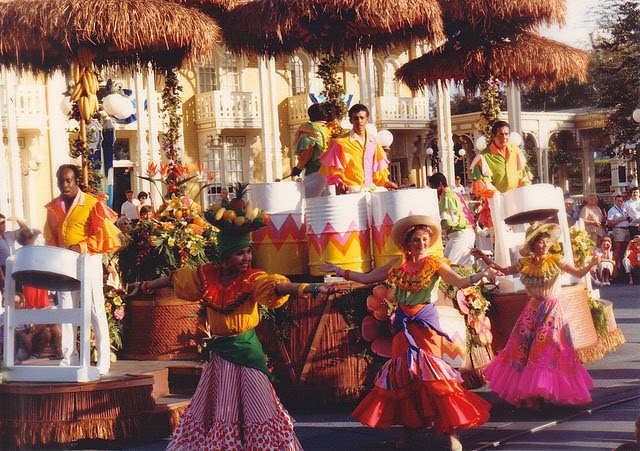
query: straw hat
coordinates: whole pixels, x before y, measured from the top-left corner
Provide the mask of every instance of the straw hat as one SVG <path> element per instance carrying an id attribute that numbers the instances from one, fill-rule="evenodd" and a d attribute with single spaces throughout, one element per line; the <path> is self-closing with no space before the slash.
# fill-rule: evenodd
<path id="1" fill-rule="evenodd" d="M 441 233 L 440 219 L 424 215 L 412 215 L 401 219 L 394 224 L 391 232 L 391 236 L 396 245 L 402 249 L 404 249 L 404 243 L 407 233 L 416 226 L 420 225 L 424 225 L 428 227 L 432 230 L 433 234 L 431 245 L 436 244 L 436 239 Z"/>
<path id="2" fill-rule="evenodd" d="M 538 236 L 544 233 L 548 234 L 554 243 L 560 238 L 561 232 L 559 225 L 552 223 L 544 223 L 536 222 L 527 229 L 524 243 L 519 253 L 523 256 L 527 256 L 532 253 L 530 246 Z"/>

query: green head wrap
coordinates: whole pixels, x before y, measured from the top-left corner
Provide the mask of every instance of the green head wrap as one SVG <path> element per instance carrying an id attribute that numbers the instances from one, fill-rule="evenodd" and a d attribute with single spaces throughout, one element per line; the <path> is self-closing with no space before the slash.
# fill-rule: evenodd
<path id="1" fill-rule="evenodd" d="M 217 245 L 218 255 L 221 262 L 229 259 L 232 254 L 251 245 L 250 233 L 231 233 L 222 231 L 217 234 Z"/>

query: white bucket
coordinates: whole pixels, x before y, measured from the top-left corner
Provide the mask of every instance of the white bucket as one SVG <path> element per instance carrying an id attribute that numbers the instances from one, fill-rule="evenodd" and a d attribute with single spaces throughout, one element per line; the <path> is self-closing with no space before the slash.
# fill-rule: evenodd
<path id="1" fill-rule="evenodd" d="M 254 206 L 266 211 L 269 215 L 270 219 L 266 226 L 252 233 L 254 266 L 261 268 L 268 272 L 286 275 L 304 274 L 308 272 L 308 256 L 306 230 L 303 220 L 304 202 L 304 184 L 295 182 L 275 182 L 269 183 L 249 184 L 249 196 Z"/>
<path id="2" fill-rule="evenodd" d="M 316 268 L 328 261 L 336 264 L 346 269 L 362 272 L 368 272 L 371 268 L 371 247 L 367 208 L 367 193 L 359 193 L 334 196 L 326 196 L 306 199 L 306 210 L 305 214 L 309 251 L 309 268 L 312 275 L 325 275 Z"/>
<path id="3" fill-rule="evenodd" d="M 396 246 L 391 237 L 391 230 L 395 222 L 405 217 L 413 215 L 424 215 L 439 218 L 439 212 L 437 191 L 430 188 L 423 188 L 419 189 L 406 189 L 391 191 L 371 192 L 370 211 L 370 221 L 374 263 L 375 267 L 380 267 L 392 260 L 402 256 L 402 251 Z"/>

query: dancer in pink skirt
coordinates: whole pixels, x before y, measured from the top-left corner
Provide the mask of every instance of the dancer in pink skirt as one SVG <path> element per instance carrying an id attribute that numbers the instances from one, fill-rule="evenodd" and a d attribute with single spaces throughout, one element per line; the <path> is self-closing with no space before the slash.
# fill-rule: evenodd
<path id="1" fill-rule="evenodd" d="M 520 278 L 530 299 L 517 321 L 505 347 L 484 371 L 491 389 L 512 405 L 539 409 L 542 402 L 569 405 L 585 404 L 591 401 L 590 390 L 594 383 L 579 359 L 571 341 L 568 326 L 565 322 L 559 297 L 560 284 L 558 278 L 563 271 L 582 279 L 600 260 L 595 256 L 590 264 L 580 269 L 562 260 L 562 254 L 548 254 L 549 249 L 559 239 L 561 232 L 558 225 L 536 223 L 527 230 L 524 244 L 520 251 L 522 256 L 515 265 L 502 269 L 477 249 L 473 249 L 474 256 L 499 269 L 506 275 L 520 273 Z"/>

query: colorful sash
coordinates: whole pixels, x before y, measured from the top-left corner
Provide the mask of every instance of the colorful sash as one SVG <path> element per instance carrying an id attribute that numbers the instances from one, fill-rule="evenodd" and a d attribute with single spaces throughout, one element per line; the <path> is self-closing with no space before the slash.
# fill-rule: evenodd
<path id="1" fill-rule="evenodd" d="M 263 349 L 254 329 L 252 329 L 239 335 L 213 338 L 207 343 L 206 348 L 208 352 L 217 354 L 222 358 L 232 363 L 261 371 L 267 375 L 272 382 L 276 379 L 268 370 Z"/>

